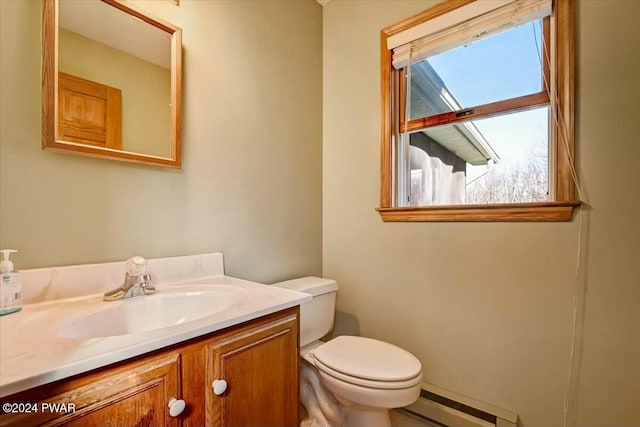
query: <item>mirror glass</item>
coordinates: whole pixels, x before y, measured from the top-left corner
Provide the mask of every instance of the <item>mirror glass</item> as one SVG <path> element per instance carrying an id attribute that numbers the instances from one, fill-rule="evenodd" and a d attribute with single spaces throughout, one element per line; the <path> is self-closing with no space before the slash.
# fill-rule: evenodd
<path id="1" fill-rule="evenodd" d="M 160 21 L 126 3 L 116 0 L 45 0 L 43 18 L 43 148 L 99 157 L 179 168 L 181 164 L 180 117 L 181 59 L 181 30 L 173 25 Z"/>

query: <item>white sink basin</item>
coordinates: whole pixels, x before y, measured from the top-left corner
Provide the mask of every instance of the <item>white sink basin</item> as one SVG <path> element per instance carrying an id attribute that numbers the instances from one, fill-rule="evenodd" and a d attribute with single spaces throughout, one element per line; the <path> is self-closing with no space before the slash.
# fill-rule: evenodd
<path id="1" fill-rule="evenodd" d="M 58 336 L 73 338 L 90 338 L 132 334 L 179 325 L 219 313 L 232 307 L 246 298 L 245 291 L 234 287 L 223 285 L 197 285 L 184 289 L 179 287 L 168 290 L 160 290 L 153 294 L 131 299 L 112 302 L 103 302 L 101 309 L 94 312 L 74 317 L 63 323 L 58 331 Z"/>
<path id="2" fill-rule="evenodd" d="M 224 285 L 186 285 L 159 289 L 156 293 L 136 298 L 107 302 L 97 298 L 75 301 L 64 307 L 53 307 L 31 319 L 41 325 L 50 324 L 54 335 L 66 338 L 90 338 L 107 337 L 140 333 L 181 325 L 223 312 L 247 300 L 246 290 L 234 286 Z"/>
<path id="3" fill-rule="evenodd" d="M 105 302 L 102 295 L 107 280 L 103 269 L 83 271 L 82 276 L 69 275 L 66 269 L 33 272 L 35 286 L 30 291 L 34 296 L 37 291 L 40 302 L 24 305 L 20 312 L 0 318 L 0 397 L 6 396 L 86 372 L 179 343 L 203 336 L 298 305 L 311 299 L 311 295 L 213 273 L 223 268 L 220 256 L 220 266 L 213 268 L 199 261 L 187 262 L 181 259 L 175 273 L 168 268 L 154 278 L 157 290 L 155 294 L 124 300 Z M 73 293 L 82 289 L 84 279 L 88 282 L 86 289 L 91 295 Z M 197 276 L 202 269 L 212 272 L 210 276 Z"/>

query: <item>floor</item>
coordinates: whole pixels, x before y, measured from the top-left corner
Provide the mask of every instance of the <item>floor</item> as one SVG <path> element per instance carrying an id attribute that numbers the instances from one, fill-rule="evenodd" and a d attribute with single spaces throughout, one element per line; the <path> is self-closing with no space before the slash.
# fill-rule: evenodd
<path id="1" fill-rule="evenodd" d="M 391 423 L 392 427 L 442 427 L 442 425 L 434 422 L 430 422 L 422 418 L 416 417 L 405 411 L 397 410 L 391 410 L 390 413 Z"/>

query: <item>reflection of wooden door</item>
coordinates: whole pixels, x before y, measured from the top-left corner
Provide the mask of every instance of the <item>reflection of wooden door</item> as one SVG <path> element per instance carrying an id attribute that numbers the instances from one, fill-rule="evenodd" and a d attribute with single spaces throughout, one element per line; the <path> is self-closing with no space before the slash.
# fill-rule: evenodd
<path id="1" fill-rule="evenodd" d="M 122 149 L 121 132 L 121 90 L 60 72 L 58 76 L 58 132 L 57 139 L 72 142 L 114 149 Z"/>

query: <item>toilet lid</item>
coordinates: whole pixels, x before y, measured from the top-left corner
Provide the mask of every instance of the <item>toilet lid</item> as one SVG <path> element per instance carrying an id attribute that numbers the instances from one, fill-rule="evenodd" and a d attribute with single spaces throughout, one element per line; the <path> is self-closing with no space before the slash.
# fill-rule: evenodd
<path id="1" fill-rule="evenodd" d="M 421 373 L 421 364 L 417 358 L 402 348 L 385 342 L 369 338 L 350 336 L 339 336 L 322 345 L 314 351 L 314 357 L 321 363 L 334 370 L 349 376 L 378 381 L 400 381 L 412 379 Z"/>

